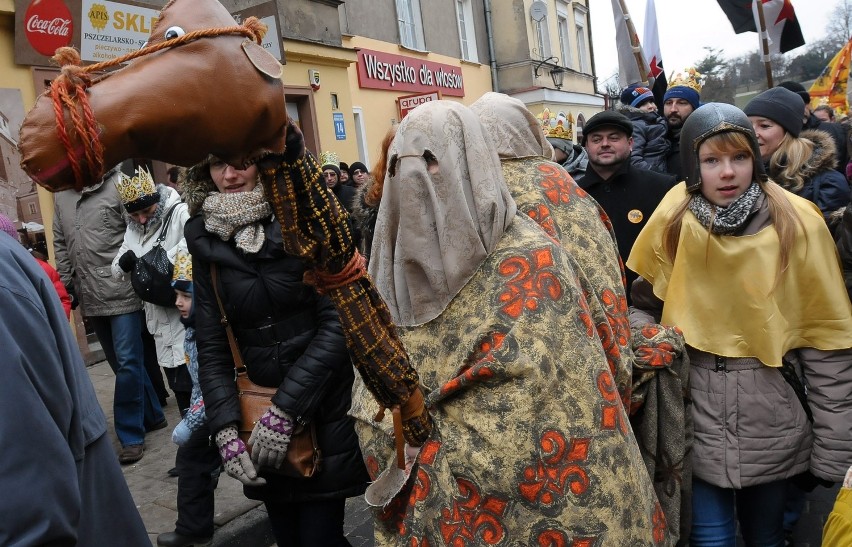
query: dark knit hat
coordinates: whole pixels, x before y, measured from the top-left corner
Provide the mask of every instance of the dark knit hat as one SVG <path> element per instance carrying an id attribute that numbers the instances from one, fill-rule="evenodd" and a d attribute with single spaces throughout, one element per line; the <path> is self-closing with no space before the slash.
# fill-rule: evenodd
<path id="1" fill-rule="evenodd" d="M 747 104 L 743 110 L 747 116 L 760 116 L 771 120 L 782 126 L 791 136 L 798 137 L 803 128 L 804 106 L 803 99 L 797 94 L 784 87 L 775 87 L 756 96 Z"/>
<path id="2" fill-rule="evenodd" d="M 329 163 L 322 166 L 321 169 L 323 172 L 327 170 L 333 170 L 337 175 L 339 179 L 341 172 L 341 171 L 338 165 L 337 165 L 333 163 Z"/>
<path id="3" fill-rule="evenodd" d="M 648 100 L 653 100 L 654 98 L 653 92 L 647 87 L 640 84 L 633 84 L 624 89 L 620 97 L 621 103 L 633 107 L 637 107 Z"/>
<path id="4" fill-rule="evenodd" d="M 792 91 L 800 96 L 806 104 L 809 104 L 811 99 L 809 93 L 804 86 L 799 83 L 792 81 L 786 81 L 781 83 L 776 87 L 782 87 L 791 91 Z"/>
<path id="5" fill-rule="evenodd" d="M 365 165 L 361 162 L 354 162 L 350 165 L 349 170 L 350 177 L 354 177 L 353 173 L 356 169 L 368 174 L 370 172 Z"/>
<path id="6" fill-rule="evenodd" d="M 700 95 L 696 90 L 685 86 L 673 86 L 668 89 L 664 95 L 664 101 L 674 98 L 678 98 L 686 100 L 692 106 L 693 110 L 697 109 L 700 105 Z"/>
<path id="7" fill-rule="evenodd" d="M 340 162 L 339 165 L 341 172 L 345 172 L 344 171 L 348 173 L 350 170 L 349 165 L 345 162 Z"/>
<path id="8" fill-rule="evenodd" d="M 603 127 L 614 127 L 626 133 L 629 138 L 633 133 L 633 125 L 629 118 L 618 112 L 606 110 L 598 113 L 593 116 L 588 120 L 583 128 L 582 143 L 584 146 L 588 135 L 594 131 Z"/>
<path id="9" fill-rule="evenodd" d="M 17 230 L 12 222 L 6 215 L 0 214 L 0 230 L 7 233 L 17 241 L 19 241 L 19 236 Z"/>

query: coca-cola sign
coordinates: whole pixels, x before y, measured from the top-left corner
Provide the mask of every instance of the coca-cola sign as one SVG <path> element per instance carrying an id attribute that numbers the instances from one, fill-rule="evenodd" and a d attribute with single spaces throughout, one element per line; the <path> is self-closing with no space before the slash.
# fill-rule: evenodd
<path id="1" fill-rule="evenodd" d="M 52 56 L 57 48 L 69 45 L 72 39 L 73 27 L 71 12 L 62 0 L 33 0 L 27 9 L 24 18 L 25 34 L 30 45 L 39 53 L 46 56 Z"/>

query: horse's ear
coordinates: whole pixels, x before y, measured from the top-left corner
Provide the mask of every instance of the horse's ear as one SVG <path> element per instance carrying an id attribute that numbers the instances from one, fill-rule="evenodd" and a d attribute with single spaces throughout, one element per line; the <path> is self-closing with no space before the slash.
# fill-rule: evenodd
<path id="1" fill-rule="evenodd" d="M 262 46 L 251 40 L 245 39 L 242 44 L 242 48 L 251 62 L 258 71 L 274 79 L 280 79 L 283 73 L 283 67 L 272 54 L 265 50 Z"/>

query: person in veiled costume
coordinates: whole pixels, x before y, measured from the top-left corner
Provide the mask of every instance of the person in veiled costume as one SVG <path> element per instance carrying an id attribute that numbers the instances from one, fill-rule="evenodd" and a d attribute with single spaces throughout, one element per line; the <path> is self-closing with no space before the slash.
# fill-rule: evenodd
<path id="1" fill-rule="evenodd" d="M 3 349 L 3 380 L 0 384 L 0 439 L 7 448 L 0 460 L 0 483 L 4 493 L 0 500 L 0 545 L 82 545 L 119 545 L 131 547 L 150 547 L 151 543 L 121 471 L 107 431 L 107 422 L 87 373 L 75 339 L 52 283 L 33 257 L 15 240 L 0 232 L 0 345 Z"/>
<path id="2" fill-rule="evenodd" d="M 485 131 L 496 147 L 506 184 L 520 212 L 529 216 L 549 235 L 558 241 L 568 252 L 568 259 L 577 272 L 580 284 L 585 293 L 590 313 L 605 351 L 623 403 L 629 409 L 631 366 L 630 335 L 622 266 L 609 218 L 597 202 L 578 186 L 564 168 L 550 160 L 552 149 L 535 118 L 521 101 L 501 93 L 488 92 L 470 106 L 479 117 Z"/>
<path id="3" fill-rule="evenodd" d="M 438 101 L 418 107 L 403 120 L 390 150 L 389 169 L 377 221 L 369 270 L 392 316 L 411 361 L 417 370 L 434 428 L 420 448 L 409 484 L 378 513 L 375 531 L 376 545 L 531 544 L 580 541 L 611 545 L 662 545 L 668 542 L 665 520 L 639 454 L 575 269 L 564 249 L 528 217 L 519 214 L 502 175 L 500 161 L 474 112 L 456 102 Z M 372 420 L 379 408 L 360 379 L 356 381 L 352 411 L 369 471 L 375 477 L 382 468 L 393 466 L 393 437 L 389 424 Z"/>
<path id="4" fill-rule="evenodd" d="M 506 183 L 521 213 L 527 214 L 549 235 L 561 243 L 575 269 L 624 406 L 630 413 L 631 422 L 647 469 L 664 511 L 672 540 L 688 536 L 691 492 L 691 467 L 688 455 L 692 439 L 691 417 L 683 400 L 684 387 L 688 380 L 688 364 L 683 368 L 683 340 L 672 328 L 663 334 L 646 331 L 630 332 L 622 266 L 609 217 L 591 196 L 581 189 L 563 167 L 546 159 L 551 157 L 551 144 L 540 129 L 536 119 L 521 101 L 500 93 L 488 92 L 471 105 L 497 149 Z M 668 357 L 664 363 L 648 363 L 650 357 Z"/>

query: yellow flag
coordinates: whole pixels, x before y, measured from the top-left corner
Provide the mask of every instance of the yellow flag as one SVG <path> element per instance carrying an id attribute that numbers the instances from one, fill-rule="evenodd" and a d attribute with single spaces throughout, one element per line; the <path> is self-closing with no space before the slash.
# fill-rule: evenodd
<path id="1" fill-rule="evenodd" d="M 811 99 L 811 107 L 815 108 L 820 105 L 826 104 L 832 107 L 838 116 L 847 115 L 849 107 L 846 96 L 850 65 L 850 56 L 852 56 L 852 39 L 847 43 L 833 58 L 812 85 L 809 91 Z"/>

